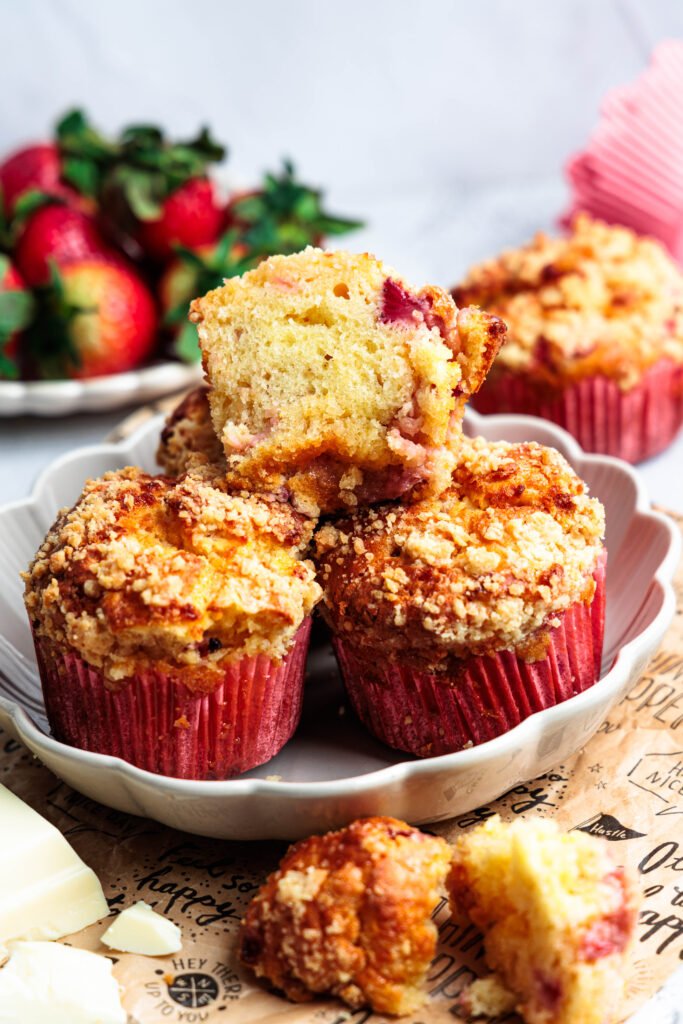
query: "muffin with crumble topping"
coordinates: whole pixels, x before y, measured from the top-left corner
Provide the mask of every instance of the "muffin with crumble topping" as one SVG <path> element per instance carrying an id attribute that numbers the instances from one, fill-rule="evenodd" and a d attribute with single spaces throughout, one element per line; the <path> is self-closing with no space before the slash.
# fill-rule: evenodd
<path id="1" fill-rule="evenodd" d="M 411 288 L 396 273 L 371 256 L 309 249 L 293 255 L 272 257 L 193 302 L 190 317 L 197 324 L 206 375 L 211 385 L 209 400 L 214 427 L 226 453 L 228 482 L 234 489 L 283 494 L 306 514 L 328 513 L 397 497 L 411 500 L 444 490 L 452 471 L 465 401 L 479 387 L 506 331 L 502 320 L 476 309 L 457 309 L 449 295 L 438 287 Z"/>
<path id="2" fill-rule="evenodd" d="M 634 463 L 658 453 L 674 439 L 683 422 L 683 273 L 657 241 L 579 214 L 565 237 L 551 238 L 540 232 L 530 243 L 473 268 L 452 294 L 457 302 L 475 303 L 505 318 L 509 336 L 474 404 L 483 413 L 504 412 L 528 413 L 548 418 L 569 430 L 586 450 L 615 455 Z"/>
<path id="3" fill-rule="evenodd" d="M 409 506 L 389 503 L 326 523 L 317 531 L 315 558 L 323 591 L 322 611 L 333 631 L 335 650 L 350 699 L 363 724 L 388 745 L 422 756 L 441 754 L 497 736 L 535 712 L 560 702 L 591 686 L 599 678 L 604 624 L 605 553 L 603 548 L 604 510 L 557 451 L 534 444 L 513 444 L 464 438 L 450 487 L 442 495 Z"/>
<path id="4" fill-rule="evenodd" d="M 25 575 L 25 604 L 31 621 L 49 721 L 56 737 L 75 746 L 117 756 L 150 771 L 185 778 L 227 778 L 271 759 L 290 737 L 299 719 L 311 611 L 320 594 L 312 564 L 301 557 L 313 531 L 312 522 L 286 505 L 254 496 L 233 496 L 198 471 L 175 480 L 128 467 L 87 483 L 75 506 L 61 512 Z"/>
<path id="5" fill-rule="evenodd" d="M 295 1001 L 307 1001 L 320 994 L 336 995 L 354 1009 L 369 1005 L 377 1013 L 397 1015 L 411 1013 L 423 1003 L 425 975 L 436 950 L 437 928 L 431 916 L 443 892 L 452 854 L 445 839 L 424 833 L 399 820 L 385 816 L 356 820 L 343 829 L 303 840 L 290 848 L 277 869 L 266 879 L 248 908 L 239 931 L 240 960 Z"/>
<path id="6" fill-rule="evenodd" d="M 608 843 L 579 831 L 564 832 L 551 820 L 517 820 L 509 824 L 496 816 L 456 839 L 448 884 L 453 920 L 472 923 L 482 931 L 487 963 L 497 974 L 473 984 L 459 1005 L 491 1015 L 516 1008 L 528 1024 L 608 1024 L 621 1018 L 625 973 L 638 915 L 639 896 L 636 875 L 614 860 Z"/>

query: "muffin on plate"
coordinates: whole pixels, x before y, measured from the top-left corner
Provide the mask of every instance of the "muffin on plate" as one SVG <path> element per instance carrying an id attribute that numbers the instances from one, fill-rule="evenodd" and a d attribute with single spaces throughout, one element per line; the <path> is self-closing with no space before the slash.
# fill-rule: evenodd
<path id="1" fill-rule="evenodd" d="M 637 919 L 638 897 L 636 880 L 629 871 L 614 861 L 607 843 L 579 831 L 564 833 L 550 820 L 519 820 L 506 824 L 496 816 L 456 840 L 448 883 L 453 918 L 472 921 L 483 933 L 486 961 L 513 996 L 517 1009 L 527 1024 L 608 1024 L 618 1018 L 623 994 L 627 958 Z M 485 1010 L 484 988 L 480 984 L 473 994 L 481 1012 Z M 491 985 L 490 995 L 499 995 Z"/>
<path id="2" fill-rule="evenodd" d="M 615 455 L 634 463 L 654 455 L 672 442 L 683 422 L 683 274 L 657 241 L 579 214 L 566 237 L 551 238 L 541 233 L 525 246 L 473 268 L 453 294 L 457 302 L 477 303 L 504 317 L 509 329 L 508 341 L 500 353 L 483 388 L 473 403 L 481 412 L 513 412 L 544 416 L 569 430 L 586 450 Z"/>
<path id="3" fill-rule="evenodd" d="M 560 702 L 591 686 L 599 678 L 604 622 L 605 553 L 603 547 L 604 511 L 558 452 L 535 444 L 512 444 L 464 438 L 450 487 L 442 495 L 407 506 L 394 503 L 359 511 L 322 526 L 315 537 L 316 558 L 323 594 L 321 609 L 331 628 L 337 657 L 350 699 L 363 724 L 388 745 L 422 756 L 441 754 L 496 737 L 534 712 Z"/>
<path id="4" fill-rule="evenodd" d="M 267 761 L 288 741 L 299 719 L 311 611 L 320 594 L 311 563 L 301 559 L 314 524 L 285 505 L 253 496 L 231 496 L 197 473 L 175 481 L 130 467 L 88 482 L 76 505 L 60 513 L 25 576 L 25 601 L 33 632 L 48 717 L 55 737 L 80 748 L 118 756 L 150 771 L 186 778 L 227 778 Z"/>
<path id="5" fill-rule="evenodd" d="M 223 448 L 216 435 L 211 418 L 208 396 L 210 390 L 205 386 L 200 386 L 187 394 L 169 414 L 162 430 L 156 456 L 159 465 L 168 476 L 179 477 L 189 471 L 213 469 L 215 476 L 224 477 L 227 468 Z"/>
<path id="6" fill-rule="evenodd" d="M 465 400 L 479 387 L 506 331 L 502 321 L 477 309 L 458 310 L 449 295 L 433 285 L 415 291 L 373 256 L 307 249 L 294 255 L 271 257 L 243 276 L 228 279 L 223 286 L 192 302 L 191 318 L 197 325 L 206 374 L 211 386 L 209 398 L 214 426 L 226 453 L 229 484 L 237 489 L 284 494 L 302 511 L 314 515 L 401 496 L 409 500 L 444 489 L 455 459 L 452 447 L 458 438 Z"/>
<path id="7" fill-rule="evenodd" d="M 427 835 L 401 821 L 385 816 L 353 821 L 347 828 L 321 836 L 314 836 L 292 846 L 274 873 L 269 876 L 250 904 L 239 932 L 240 960 L 295 1001 L 307 1001 L 317 994 L 333 994 L 354 1008 L 370 1005 L 377 1013 L 408 1014 L 423 1003 L 422 984 L 436 948 L 437 930 L 431 916 L 441 895 L 451 859 L 451 849 L 442 838 Z"/>

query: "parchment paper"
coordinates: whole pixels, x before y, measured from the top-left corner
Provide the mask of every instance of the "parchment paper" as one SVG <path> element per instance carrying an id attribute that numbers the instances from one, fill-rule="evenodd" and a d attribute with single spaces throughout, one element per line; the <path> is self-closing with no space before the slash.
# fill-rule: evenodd
<path id="1" fill-rule="evenodd" d="M 131 1024 L 265 1023 L 377 1024 L 385 1019 L 363 1011 L 352 1013 L 333 1000 L 294 1005 L 267 990 L 237 964 L 234 952 L 237 925 L 251 896 L 267 873 L 275 868 L 287 845 L 283 843 L 234 843 L 195 837 L 101 807 L 60 782 L 19 744 L 0 730 L 0 780 L 55 824 L 99 876 L 113 913 L 142 898 L 182 927 L 183 951 L 175 957 L 112 956 Z M 619 861 L 639 868 L 644 898 L 623 1014 L 627 1016 L 655 992 L 683 960 L 683 567 L 676 578 L 679 609 L 662 647 L 630 694 L 610 715 L 583 750 L 551 772 L 515 788 L 493 804 L 432 828 L 449 839 L 498 812 L 506 819 L 538 816 L 555 818 L 565 829 L 583 829 L 615 844 Z M 459 993 L 475 976 L 486 973 L 480 938 L 473 927 L 459 928 L 450 923 L 445 905 L 435 909 L 441 940 L 429 973 L 429 1000 L 420 1012 L 406 1020 L 413 1024 L 460 1021 L 453 1009 Z M 101 923 L 65 941 L 106 953 L 98 940 L 107 925 Z"/>

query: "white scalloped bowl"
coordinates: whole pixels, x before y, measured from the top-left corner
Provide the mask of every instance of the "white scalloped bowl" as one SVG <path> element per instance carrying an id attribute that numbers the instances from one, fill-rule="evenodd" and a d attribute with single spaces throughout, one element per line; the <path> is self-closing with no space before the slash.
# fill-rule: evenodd
<path id="1" fill-rule="evenodd" d="M 608 561 L 606 639 L 601 680 L 589 690 L 559 705 L 533 715 L 504 735 L 470 749 L 425 760 L 409 759 L 374 740 L 350 713 L 339 714 L 345 699 L 330 647 L 322 642 L 311 649 L 303 719 L 294 737 L 273 761 L 237 779 L 218 782 L 180 780 L 143 771 L 118 758 L 86 752 L 56 741 L 49 735 L 19 577 L 42 540 L 59 507 L 74 503 L 86 478 L 130 463 L 154 471 L 154 455 L 162 418 L 157 416 L 124 442 L 82 448 L 58 460 L 40 478 L 31 497 L 0 509 L 0 570 L 4 584 L 0 596 L 0 722 L 72 788 L 121 811 L 143 815 L 185 831 L 226 839 L 294 838 L 335 827 L 362 815 L 391 814 L 417 824 L 443 819 L 487 803 L 520 782 L 535 777 L 562 762 L 588 741 L 612 706 L 624 696 L 662 640 L 676 608 L 671 580 L 680 554 L 680 533 L 666 516 L 651 510 L 637 472 L 619 460 L 584 453 L 566 432 L 537 418 L 514 416 L 485 417 L 468 412 L 467 430 L 493 440 L 536 440 L 560 450 L 606 506 Z"/>
<path id="2" fill-rule="evenodd" d="M 200 363 L 191 365 L 165 360 L 127 372 L 81 380 L 29 381 L 0 381 L 0 416 L 36 415 L 46 417 L 62 416 L 79 412 L 102 412 L 137 403 L 141 404 L 193 386 L 201 380 L 203 373 Z"/>

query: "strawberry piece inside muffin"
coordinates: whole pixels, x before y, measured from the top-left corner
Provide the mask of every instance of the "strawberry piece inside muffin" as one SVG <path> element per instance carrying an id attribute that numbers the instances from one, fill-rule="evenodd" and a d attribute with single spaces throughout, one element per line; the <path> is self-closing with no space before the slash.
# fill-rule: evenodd
<path id="1" fill-rule="evenodd" d="M 626 958 L 633 936 L 637 914 L 636 886 L 630 872 L 614 863 L 607 844 L 577 831 L 563 834 L 554 822 L 537 820 L 503 823 L 497 816 L 456 840 L 453 864 L 448 881 L 453 918 L 467 918 L 483 931 L 487 962 L 514 997 L 519 1011 L 529 1024 L 608 1024 L 617 1018 L 623 993 Z M 485 1006 L 484 992 L 475 990 L 473 1003 Z"/>
<path id="2" fill-rule="evenodd" d="M 209 397 L 214 426 L 225 450 L 231 484 L 254 491 L 286 489 L 297 507 L 311 515 L 402 496 L 409 498 L 444 489 L 455 460 L 451 445 L 458 438 L 465 398 L 479 387 L 506 331 L 500 320 L 478 310 L 457 310 L 447 293 L 433 286 L 413 290 L 373 256 L 308 249 L 295 255 L 273 257 L 193 303 L 191 317 L 197 323 L 206 371 L 212 385 Z"/>
<path id="3" fill-rule="evenodd" d="M 446 842 L 392 818 L 375 817 L 356 821 L 343 830 L 309 838 L 293 846 L 255 896 L 240 927 L 239 946 L 241 961 L 296 1001 L 305 1001 L 317 994 L 333 994 L 355 1008 L 370 1005 L 377 1013 L 402 1014 L 413 1012 L 423 1001 L 422 983 L 436 947 L 437 930 L 431 915 L 440 896 L 452 854 Z"/>

